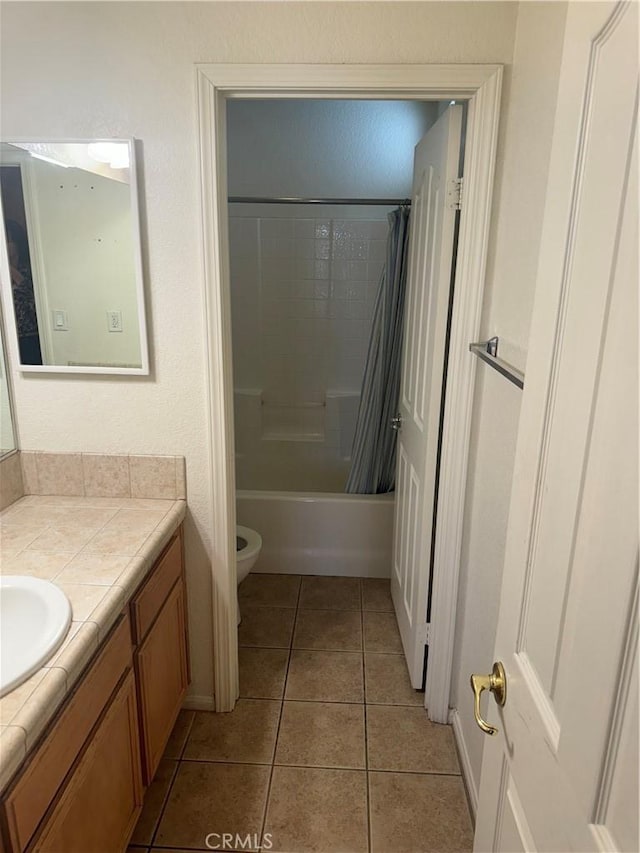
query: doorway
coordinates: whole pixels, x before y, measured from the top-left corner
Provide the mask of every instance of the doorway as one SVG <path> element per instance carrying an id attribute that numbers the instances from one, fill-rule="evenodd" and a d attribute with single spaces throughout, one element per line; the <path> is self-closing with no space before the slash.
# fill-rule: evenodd
<path id="1" fill-rule="evenodd" d="M 449 362 L 456 380 L 447 386 L 441 455 L 441 487 L 446 498 L 439 507 L 434 562 L 429 672 L 426 687 L 430 718 L 447 722 L 459 553 L 474 365 L 468 354 L 468 343 L 477 336 L 482 296 L 497 129 L 501 68 L 496 66 L 202 66 L 198 68 L 205 256 L 205 291 L 210 369 L 209 434 L 211 445 L 211 479 L 214 494 L 213 545 L 212 559 L 216 710 L 231 710 L 238 694 L 237 665 L 235 554 L 235 489 L 229 281 L 227 196 L 226 103 L 228 98 L 324 97 L 370 99 L 398 98 L 404 100 L 469 99 L 469 110 L 464 168 L 467 183 L 465 205 L 461 216 L 456 283 L 457 296 L 452 310 Z"/>

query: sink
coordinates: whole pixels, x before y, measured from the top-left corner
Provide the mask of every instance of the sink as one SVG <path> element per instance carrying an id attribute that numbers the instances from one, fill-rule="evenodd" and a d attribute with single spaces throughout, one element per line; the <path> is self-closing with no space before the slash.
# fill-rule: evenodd
<path id="1" fill-rule="evenodd" d="M 72 617 L 71 605 L 65 593 L 51 582 L 28 576 L 2 576 L 0 580 L 0 698 L 26 680 L 44 664 L 58 649 L 67 635 Z"/>

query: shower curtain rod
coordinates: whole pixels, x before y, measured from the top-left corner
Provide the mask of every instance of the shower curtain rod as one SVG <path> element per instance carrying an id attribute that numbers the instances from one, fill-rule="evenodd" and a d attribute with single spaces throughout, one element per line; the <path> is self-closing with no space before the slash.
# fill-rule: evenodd
<path id="1" fill-rule="evenodd" d="M 228 203 L 282 204 L 313 204 L 336 205 L 362 205 L 411 206 L 411 199 L 355 198 L 307 198 L 285 197 L 258 197 L 228 196 Z"/>

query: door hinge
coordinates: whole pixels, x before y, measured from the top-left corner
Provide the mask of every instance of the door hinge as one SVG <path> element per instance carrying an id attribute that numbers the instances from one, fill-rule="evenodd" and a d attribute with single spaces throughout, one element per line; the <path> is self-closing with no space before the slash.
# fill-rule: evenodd
<path id="1" fill-rule="evenodd" d="M 450 181 L 448 186 L 447 195 L 447 204 L 450 209 L 458 210 L 462 209 L 463 182 L 463 178 L 459 177 Z"/>
<path id="2" fill-rule="evenodd" d="M 419 637 L 419 643 L 425 645 L 429 645 L 430 635 L 430 623 L 424 623 L 420 626 Z"/>

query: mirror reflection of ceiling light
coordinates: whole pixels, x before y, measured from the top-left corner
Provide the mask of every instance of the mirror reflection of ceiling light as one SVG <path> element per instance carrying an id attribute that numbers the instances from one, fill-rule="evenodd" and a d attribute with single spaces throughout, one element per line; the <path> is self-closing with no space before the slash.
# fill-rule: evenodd
<path id="1" fill-rule="evenodd" d="M 87 146 L 87 154 L 95 161 L 108 164 L 113 169 L 124 169 L 129 168 L 130 164 L 129 159 L 129 148 L 128 143 L 102 142 L 92 143 Z"/>
<path id="2" fill-rule="evenodd" d="M 52 157 L 32 151 L 30 151 L 31 156 L 38 159 L 52 164 L 64 168 L 69 168 L 69 164 L 64 163 Z"/>

